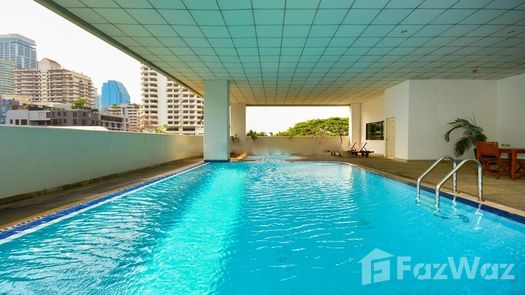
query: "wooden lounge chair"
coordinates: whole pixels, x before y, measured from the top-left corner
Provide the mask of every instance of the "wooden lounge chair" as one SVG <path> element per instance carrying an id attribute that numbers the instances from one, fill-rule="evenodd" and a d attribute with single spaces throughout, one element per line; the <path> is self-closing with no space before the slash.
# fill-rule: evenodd
<path id="1" fill-rule="evenodd" d="M 487 174 L 494 175 L 498 180 L 502 174 L 506 172 L 508 168 L 508 163 L 501 159 L 498 142 L 477 142 L 476 145 L 477 152 L 477 157 L 483 166 L 484 170 Z M 495 169 L 492 167 L 497 166 Z"/>
<path id="2" fill-rule="evenodd" d="M 374 151 L 370 151 L 366 149 L 367 142 L 365 142 L 359 151 L 356 150 L 352 152 L 352 155 L 357 156 L 360 154 L 363 157 L 370 157 L 368 156 L 372 153 L 374 153 Z"/>
<path id="3" fill-rule="evenodd" d="M 354 151 L 356 151 L 355 145 L 356 147 L 357 142 L 354 142 L 350 148 L 350 149 L 344 151 L 347 153 L 349 153 L 353 155 Z"/>

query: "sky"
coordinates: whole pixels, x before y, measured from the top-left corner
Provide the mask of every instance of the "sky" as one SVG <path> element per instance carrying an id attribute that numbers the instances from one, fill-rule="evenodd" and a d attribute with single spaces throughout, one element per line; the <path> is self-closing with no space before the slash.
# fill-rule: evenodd
<path id="1" fill-rule="evenodd" d="M 104 81 L 115 80 L 122 82 L 129 92 L 132 102 L 140 102 L 140 63 L 136 60 L 33 1 L 29 0 L 1 0 L 0 34 L 17 33 L 36 41 L 37 60 L 47 57 L 60 63 L 64 68 L 85 74 L 91 77 L 99 94 Z M 274 132 L 282 131 L 292 126 L 297 122 L 317 118 L 325 118 L 333 116 L 349 116 L 348 107 L 254 107 L 247 109 L 247 130 L 252 129 L 257 131 Z"/>

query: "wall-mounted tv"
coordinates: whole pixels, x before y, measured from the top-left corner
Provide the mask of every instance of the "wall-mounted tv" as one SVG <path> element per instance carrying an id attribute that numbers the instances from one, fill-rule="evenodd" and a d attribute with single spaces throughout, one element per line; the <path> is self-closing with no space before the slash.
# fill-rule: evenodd
<path id="1" fill-rule="evenodd" d="M 375 122 L 367 123 L 366 126 L 366 140 L 384 140 L 384 121 L 377 121 L 379 122 Z"/>

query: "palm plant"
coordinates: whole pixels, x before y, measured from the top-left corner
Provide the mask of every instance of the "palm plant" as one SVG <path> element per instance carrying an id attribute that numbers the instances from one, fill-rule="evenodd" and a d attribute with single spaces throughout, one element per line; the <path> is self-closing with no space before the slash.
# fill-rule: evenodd
<path id="1" fill-rule="evenodd" d="M 454 149 L 456 156 L 461 156 L 469 149 L 474 146 L 475 146 L 476 142 L 483 141 L 487 141 L 487 136 L 483 132 L 483 128 L 477 125 L 474 117 L 472 120 L 472 122 L 467 119 L 458 118 L 454 121 L 449 123 L 450 128 L 444 135 L 444 140 L 449 143 L 450 139 L 450 134 L 457 129 L 464 130 L 462 135 L 455 144 Z"/>
<path id="2" fill-rule="evenodd" d="M 256 141 L 258 137 L 258 133 L 256 131 L 250 130 L 249 131 L 246 135 L 250 137 L 254 143 Z"/>

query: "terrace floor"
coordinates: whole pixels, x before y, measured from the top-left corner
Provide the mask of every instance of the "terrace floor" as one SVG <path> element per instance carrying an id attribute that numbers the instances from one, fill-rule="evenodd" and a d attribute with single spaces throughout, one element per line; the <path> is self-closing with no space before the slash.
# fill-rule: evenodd
<path id="1" fill-rule="evenodd" d="M 177 172 L 194 166 L 202 162 L 202 158 L 190 158 L 155 167 L 143 169 L 62 190 L 34 196 L 14 202 L 0 204 L 0 229 L 31 219 L 49 212 L 57 211 L 63 208 L 132 186 L 160 176 Z M 335 161 L 351 163 L 383 174 L 391 177 L 413 182 L 431 165 L 433 161 L 404 161 L 388 160 L 378 156 L 369 158 L 355 157 L 310 156 L 303 156 L 301 160 L 310 161 Z M 484 183 L 485 198 L 489 206 L 497 207 L 503 205 L 502 209 L 525 217 L 525 178 L 518 179 L 513 181 L 507 176 L 503 176 L 498 180 L 491 176 L 484 176 Z M 458 189 L 463 197 L 470 198 L 476 195 L 476 170 L 474 166 L 467 166 L 459 172 L 458 181 Z M 448 163 L 444 163 L 437 166 L 435 170 L 425 178 L 424 186 L 433 187 L 445 175 L 449 172 L 450 167 Z M 450 189 L 450 181 L 443 186 Z"/>
<path id="2" fill-rule="evenodd" d="M 178 172 L 196 165 L 203 162 L 201 157 L 179 160 L 166 164 L 109 177 L 89 183 L 76 186 L 70 188 L 29 197 L 13 202 L 0 204 L 0 229 L 40 216 L 49 212 L 58 211 L 63 208 L 108 194 L 161 176 Z"/>
<path id="3" fill-rule="evenodd" d="M 406 161 L 390 160 L 386 159 L 381 156 L 370 156 L 369 158 L 350 156 L 337 157 L 329 156 L 308 156 L 304 160 L 339 161 L 350 163 L 370 169 L 392 177 L 414 182 L 434 161 Z M 484 185 L 484 197 L 486 201 L 525 211 L 525 177 L 519 178 L 513 181 L 507 175 L 503 175 L 499 180 L 493 176 L 485 175 L 483 179 Z M 475 165 L 468 165 L 458 171 L 458 192 L 472 196 L 477 196 L 477 171 Z M 436 167 L 423 181 L 423 185 L 433 188 L 450 170 L 450 163 L 444 162 Z M 447 181 L 443 187 L 450 190 L 451 188 L 451 181 Z"/>

